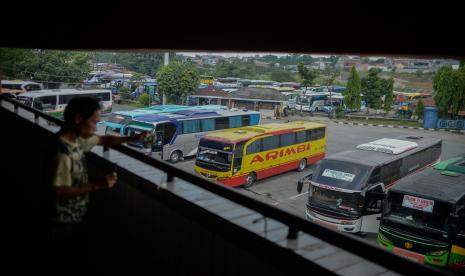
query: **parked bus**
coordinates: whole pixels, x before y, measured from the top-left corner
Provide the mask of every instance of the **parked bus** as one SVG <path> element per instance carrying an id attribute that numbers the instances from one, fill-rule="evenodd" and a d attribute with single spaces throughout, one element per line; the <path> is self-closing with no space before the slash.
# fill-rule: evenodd
<path id="1" fill-rule="evenodd" d="M 29 81 L 20 81 L 2 80 L 1 83 L 1 88 L 6 90 L 13 91 L 20 93 L 32 91 L 43 90 L 44 86 L 40 83 L 33 82 Z"/>
<path id="2" fill-rule="evenodd" d="M 297 103 L 297 98 L 301 95 L 300 93 L 296 91 L 297 92 L 281 92 L 281 94 L 285 96 L 287 102 L 286 104 L 286 108 L 291 109 L 295 109 L 296 101 Z"/>
<path id="3" fill-rule="evenodd" d="M 200 140 L 195 166 L 196 173 L 228 186 L 239 186 L 250 187 L 258 180 L 294 169 L 302 172 L 308 164 L 312 164 L 325 157 L 326 135 L 326 125 L 310 122 L 297 121 L 289 123 L 277 123 L 267 124 L 251 127 L 244 127 L 217 132 L 207 135 Z"/>
<path id="4" fill-rule="evenodd" d="M 353 112 L 357 112 L 366 110 L 366 103 L 363 99 L 361 102 L 361 108 L 359 109 L 349 109 L 346 105 L 344 101 L 344 96 L 343 96 L 339 94 L 332 94 L 328 99 L 327 103 L 324 105 L 323 110 L 324 112 L 329 113 L 333 112 L 333 109 L 337 109 L 338 107 L 342 107 L 345 113 Z"/>
<path id="5" fill-rule="evenodd" d="M 306 213 L 308 219 L 336 230 L 355 233 L 377 232 L 379 224 L 379 218 L 381 213 L 382 203 L 386 195 L 386 190 L 392 187 L 397 181 L 406 176 L 437 163 L 440 158 L 442 143 L 440 139 L 425 137 L 403 135 L 394 139 L 385 138 L 357 146 L 354 150 L 345 151 L 327 157 L 318 164 L 312 175 L 308 175 L 298 182 L 298 192 L 302 190 L 302 183 L 309 183 L 308 201 Z"/>
<path id="6" fill-rule="evenodd" d="M 296 100 L 295 109 L 297 110 L 314 112 L 315 111 L 323 111 L 324 107 L 325 104 L 329 97 L 329 93 L 325 92 L 321 93 L 316 93 L 303 95 L 299 95 Z"/>
<path id="7" fill-rule="evenodd" d="M 437 266 L 448 267 L 465 271 L 465 153 L 463 155 L 444 161 L 432 168 L 402 179 L 396 186 L 389 191 L 384 206 L 378 234 L 378 244 L 391 252 L 421 263 Z"/>
<path id="8" fill-rule="evenodd" d="M 152 147 L 152 151 L 157 152 L 163 160 L 169 160 L 174 163 L 186 156 L 191 156 L 196 154 L 200 138 L 208 133 L 213 131 L 244 126 L 251 126 L 259 124 L 260 120 L 260 113 L 255 111 L 231 110 L 184 110 L 171 113 L 164 113 L 140 116 L 134 118 L 133 122 L 128 125 L 128 134 L 133 134 L 148 131 L 152 133 L 155 139 Z M 142 147 L 141 143 L 131 145 Z"/>
<path id="9" fill-rule="evenodd" d="M 18 97 L 18 101 L 22 102 L 22 103 L 35 108 L 51 115 L 62 118 L 64 110 L 71 99 L 84 96 L 93 97 L 99 100 L 102 108 L 102 112 L 111 112 L 112 108 L 112 101 L 111 92 L 108 90 L 87 90 L 65 89 L 55 89 L 51 90 L 42 90 L 22 93 Z"/>
<path id="10" fill-rule="evenodd" d="M 106 120 L 103 124 L 105 124 L 105 134 L 117 136 L 122 136 L 125 132 L 125 128 L 135 117 L 144 115 L 175 112 L 185 110 L 227 110 L 227 106 L 215 105 L 192 106 L 178 105 L 155 105 L 150 107 L 139 109 L 132 110 L 128 111 L 123 111 L 113 112 Z"/>

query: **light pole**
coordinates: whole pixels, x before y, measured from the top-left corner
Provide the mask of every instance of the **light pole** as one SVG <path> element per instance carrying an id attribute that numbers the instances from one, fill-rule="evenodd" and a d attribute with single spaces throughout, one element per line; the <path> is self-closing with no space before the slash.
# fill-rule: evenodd
<path id="1" fill-rule="evenodd" d="M 167 66 L 169 63 L 169 52 L 165 52 L 164 55 L 164 66 Z M 164 92 L 163 91 L 162 100 L 162 105 L 166 105 L 166 96 Z"/>

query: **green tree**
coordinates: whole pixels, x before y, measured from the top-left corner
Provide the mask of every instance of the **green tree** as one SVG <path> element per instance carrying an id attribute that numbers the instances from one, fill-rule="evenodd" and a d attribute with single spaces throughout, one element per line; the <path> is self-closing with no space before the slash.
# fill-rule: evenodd
<path id="1" fill-rule="evenodd" d="M 307 86 L 311 86 L 313 85 L 316 78 L 317 78 L 318 74 L 316 71 L 306 68 L 303 62 L 300 62 L 298 65 L 298 73 L 302 80 L 301 85 L 307 87 Z"/>
<path id="2" fill-rule="evenodd" d="M 122 99 L 127 100 L 131 99 L 131 91 L 128 87 L 124 86 L 119 89 L 119 94 L 120 94 Z"/>
<path id="3" fill-rule="evenodd" d="M 59 87 L 60 82 L 69 83 L 78 83 L 86 78 L 90 70 L 88 62 L 92 56 L 87 53 L 68 51 L 27 49 L 16 49 L 2 48 L 0 51 L 0 63 L 5 75 L 10 78 L 26 79 L 45 83 L 46 88 L 49 83 L 52 88 Z"/>
<path id="4" fill-rule="evenodd" d="M 139 101 L 142 105 L 146 106 L 149 106 L 150 102 L 150 96 L 147 94 L 143 94 L 139 97 Z"/>
<path id="5" fill-rule="evenodd" d="M 454 94 L 454 99 L 452 103 L 451 107 L 453 114 L 457 114 L 460 111 L 465 111 L 465 67 L 463 66 L 456 71 L 454 71 L 455 78 L 456 84 L 456 91 Z"/>
<path id="6" fill-rule="evenodd" d="M 371 108 L 378 109 L 381 107 L 381 99 L 382 93 L 381 80 L 378 75 L 380 73 L 380 69 L 373 68 L 369 70 L 369 71 L 367 76 L 361 79 L 361 91 L 367 102 L 367 106 Z"/>
<path id="7" fill-rule="evenodd" d="M 355 109 L 359 110 L 361 107 L 361 81 L 359 76 L 355 68 L 355 66 L 352 66 L 349 76 L 346 88 L 344 92 L 344 101 L 348 109 Z"/>
<path id="8" fill-rule="evenodd" d="M 423 101 L 420 99 L 417 104 L 415 111 L 415 114 L 419 117 L 417 118 L 421 118 L 423 117 L 424 107 Z"/>
<path id="9" fill-rule="evenodd" d="M 118 53 L 100 52 L 92 53 L 92 58 L 93 62 L 117 63 L 122 65 L 126 69 L 144 74 L 153 77 L 159 69 L 163 64 L 164 53 Z M 175 57 L 173 54 L 170 54 L 170 60 Z"/>
<path id="10" fill-rule="evenodd" d="M 146 79 L 145 75 L 141 73 L 134 73 L 130 79 L 131 84 L 137 88 L 142 85 L 145 81 Z"/>
<path id="11" fill-rule="evenodd" d="M 433 97 L 435 101 L 436 105 L 441 116 L 444 116 L 448 114 L 449 110 L 453 104 L 456 97 L 453 97 L 457 91 L 458 85 L 457 81 L 459 80 L 453 70 L 451 66 L 446 66 L 439 69 L 436 74 L 433 81 Z"/>
<path id="12" fill-rule="evenodd" d="M 175 61 L 171 61 L 168 65 L 161 68 L 157 74 L 157 84 L 159 93 L 164 93 L 167 97 L 167 102 L 176 103 L 176 104 L 183 103 L 185 98 L 190 95 L 197 91 L 199 83 L 199 75 L 196 69 L 192 63 L 182 63 Z"/>
<path id="13" fill-rule="evenodd" d="M 278 82 L 294 82 L 295 80 L 294 78 L 289 71 L 281 70 L 275 70 L 277 71 L 273 71 L 270 76 L 271 78 L 271 80 Z"/>
<path id="14" fill-rule="evenodd" d="M 394 81 L 392 77 L 389 79 L 381 79 L 381 86 L 382 92 L 381 92 L 384 97 L 384 101 L 383 106 L 384 111 L 389 112 L 392 108 L 393 103 L 394 99 L 393 89 L 394 85 Z"/>

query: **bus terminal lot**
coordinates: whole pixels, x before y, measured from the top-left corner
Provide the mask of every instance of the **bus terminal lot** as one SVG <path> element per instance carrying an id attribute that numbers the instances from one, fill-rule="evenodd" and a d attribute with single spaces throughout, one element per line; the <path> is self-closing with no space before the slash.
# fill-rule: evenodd
<path id="1" fill-rule="evenodd" d="M 407 134 L 421 136 L 427 136 L 439 138 L 443 139 L 443 145 L 441 158 L 444 160 L 458 154 L 465 152 L 465 136 L 453 133 L 436 131 L 393 128 L 377 127 L 372 126 L 340 125 L 335 123 L 325 118 L 318 118 L 314 117 L 311 120 L 327 124 L 327 147 L 326 154 L 328 155 L 347 150 L 353 149 L 358 145 L 367 142 L 383 138 L 393 138 L 398 136 Z M 299 195 L 296 190 L 297 185 L 297 181 L 305 175 L 313 171 L 314 164 L 302 172 L 292 171 L 265 179 L 257 181 L 253 186 L 247 189 L 241 188 L 237 188 L 237 190 L 280 208 L 281 208 L 300 216 L 305 216 L 305 211 L 307 198 L 305 192 L 308 187 L 304 187 L 304 191 Z M 178 162 L 175 166 L 193 173 L 194 169 L 195 158 L 189 158 L 185 160 Z M 284 122 L 288 120 L 275 120 L 263 119 L 262 123 L 278 122 L 279 121 Z"/>

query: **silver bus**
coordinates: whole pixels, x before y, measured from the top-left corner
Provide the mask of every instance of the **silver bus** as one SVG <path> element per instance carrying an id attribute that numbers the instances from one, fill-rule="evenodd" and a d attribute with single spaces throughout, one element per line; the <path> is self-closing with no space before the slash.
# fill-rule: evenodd
<path id="1" fill-rule="evenodd" d="M 144 131 L 148 131 L 152 133 L 154 138 L 151 147 L 153 152 L 157 154 L 164 160 L 169 160 L 174 163 L 183 159 L 183 157 L 196 155 L 199 141 L 202 136 L 213 131 L 252 125 L 256 125 L 260 123 L 260 113 L 255 111 L 231 109 L 232 110 L 183 110 L 175 112 L 146 115 L 135 117 L 132 122 L 128 125 L 126 134 L 135 134 Z M 138 147 L 143 147 L 142 142 L 130 145 Z"/>
<path id="2" fill-rule="evenodd" d="M 440 159 L 442 144 L 440 139 L 425 137 L 404 135 L 393 139 L 385 138 L 357 146 L 356 149 L 342 152 L 329 156 L 320 161 L 312 174 L 308 175 L 299 181 L 297 191 L 301 192 L 303 183 L 309 183 L 307 210 L 306 208 L 306 217 L 310 220 L 336 230 L 354 233 L 377 232 L 382 208 L 382 203 L 386 195 L 387 190 L 395 185 L 399 180 L 408 175 L 438 163 Z"/>

